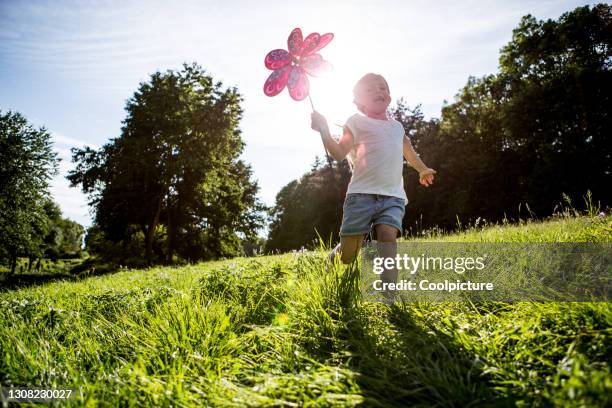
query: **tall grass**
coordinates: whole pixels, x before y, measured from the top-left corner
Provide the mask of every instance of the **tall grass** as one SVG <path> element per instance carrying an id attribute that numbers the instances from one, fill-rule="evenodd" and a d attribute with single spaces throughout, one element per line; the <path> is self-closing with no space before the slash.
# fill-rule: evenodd
<path id="1" fill-rule="evenodd" d="M 326 250 L 206 263 L 193 266 L 122 271 L 113 275 L 92 277 L 79 282 L 60 282 L 0 293 L 0 383 L 4 386 L 77 387 L 77 398 L 61 404 L 72 406 L 358 406 L 607 406 L 611 405 L 612 309 L 609 303 L 410 303 L 389 305 L 363 301 L 356 291 L 358 266 L 325 265 Z M 584 241 L 610 242 L 611 217 L 567 217 L 544 223 L 530 223 L 519 226 L 480 226 L 462 234 L 439 238 L 452 241 L 533 242 Z"/>

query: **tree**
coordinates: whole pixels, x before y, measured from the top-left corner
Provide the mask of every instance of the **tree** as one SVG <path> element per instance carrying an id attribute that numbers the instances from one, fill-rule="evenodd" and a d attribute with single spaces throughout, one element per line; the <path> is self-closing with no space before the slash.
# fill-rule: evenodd
<path id="1" fill-rule="evenodd" d="M 45 128 L 34 129 L 21 114 L 10 112 L 4 113 L 0 112 L 0 238 L 0 259 L 4 262 L 8 261 L 11 273 L 14 273 L 18 256 L 38 251 L 48 230 L 48 222 L 45 210 L 45 205 L 49 198 L 48 188 L 50 179 L 57 174 L 59 159 L 52 149 L 51 136 Z"/>
<path id="2" fill-rule="evenodd" d="M 609 108 L 612 104 L 612 5 L 598 4 L 592 8 L 585 6 L 564 14 L 557 20 L 537 21 L 533 16 L 525 16 L 514 31 L 512 41 L 501 50 L 499 80 L 502 85 L 502 115 L 504 127 L 526 167 L 521 188 L 524 200 L 534 204 L 536 212 L 550 211 L 550 205 L 564 193 L 575 199 L 581 197 L 588 190 L 605 203 L 610 203 L 611 167 L 611 146 L 608 139 L 612 121 Z"/>
<path id="3" fill-rule="evenodd" d="M 59 206 L 50 199 L 45 203 L 44 207 L 48 222 L 48 231 L 44 239 L 41 247 L 39 251 L 30 253 L 30 268 L 34 258 L 43 256 L 55 260 L 62 258 L 76 258 L 81 256 L 84 231 L 83 226 L 67 218 L 63 218 Z"/>
<path id="4" fill-rule="evenodd" d="M 422 227 L 441 226 L 452 229 L 457 217 L 468 222 L 480 217 L 493 221 L 508 217 L 519 217 L 518 208 L 528 202 L 532 215 L 545 216 L 550 214 L 564 193 L 575 201 L 590 191 L 604 206 L 610 203 L 611 155 L 607 134 L 612 124 L 609 111 L 612 81 L 612 14 L 610 5 L 601 4 L 592 8 L 580 7 L 556 20 L 538 21 L 531 16 L 524 17 L 513 33 L 512 39 L 501 51 L 499 73 L 478 78 L 471 77 L 456 96 L 454 103 L 444 106 L 437 130 L 433 129 L 417 149 L 438 172 L 437 181 L 426 193 L 420 192 L 407 208 L 407 219 L 424 218 Z M 429 203 L 420 202 L 425 195 L 430 197 Z M 423 131 L 416 131 L 419 139 Z M 409 198 L 415 196 L 409 191 Z"/>
<path id="5" fill-rule="evenodd" d="M 223 90 L 221 82 L 217 82 L 196 64 L 191 64 L 177 72 L 153 73 L 149 82 L 141 83 L 138 90 L 126 105 L 127 115 L 120 135 L 97 151 L 87 148 L 73 150 L 73 160 L 78 166 L 68 177 L 73 186 L 81 185 L 84 192 L 90 195 L 90 205 L 94 206 L 96 213 L 95 222 L 105 238 L 115 242 L 129 239 L 136 229 L 144 235 L 144 252 L 147 263 L 164 260 L 171 262 L 175 253 L 193 260 L 235 255 L 239 248 L 238 234 L 251 235 L 261 226 L 261 205 L 256 197 L 257 184 L 250 180 L 251 171 L 248 165 L 238 159 L 244 145 L 238 125 L 242 114 L 241 97 L 235 87 Z M 163 247 L 155 248 L 155 237 L 161 226 L 164 237 Z"/>

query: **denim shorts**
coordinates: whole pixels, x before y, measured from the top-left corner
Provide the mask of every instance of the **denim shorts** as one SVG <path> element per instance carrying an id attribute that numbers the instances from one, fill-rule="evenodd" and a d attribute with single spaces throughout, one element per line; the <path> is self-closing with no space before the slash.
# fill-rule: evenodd
<path id="1" fill-rule="evenodd" d="M 343 218 L 340 230 L 340 236 L 360 235 L 368 234 L 373 226 L 380 224 L 385 224 L 395 227 L 401 234 L 402 230 L 402 222 L 405 211 L 405 200 L 398 197 L 374 194 L 360 193 L 351 193 L 346 195 L 343 210 Z"/>

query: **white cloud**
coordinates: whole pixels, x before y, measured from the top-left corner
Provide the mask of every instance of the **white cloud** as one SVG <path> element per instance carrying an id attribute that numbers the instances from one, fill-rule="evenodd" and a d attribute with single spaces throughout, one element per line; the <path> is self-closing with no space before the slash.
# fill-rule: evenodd
<path id="1" fill-rule="evenodd" d="M 82 148 L 80 147 L 86 146 L 90 147 L 94 149 L 99 149 L 99 146 L 93 143 L 78 139 L 65 136 L 57 131 L 49 131 L 52 136 L 55 146 L 59 146 L 71 148 L 72 147 L 77 147 Z"/>

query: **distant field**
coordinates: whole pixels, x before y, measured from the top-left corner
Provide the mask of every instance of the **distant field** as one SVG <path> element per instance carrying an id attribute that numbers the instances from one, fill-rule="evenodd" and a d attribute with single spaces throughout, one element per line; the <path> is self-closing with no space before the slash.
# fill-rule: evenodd
<path id="1" fill-rule="evenodd" d="M 19 258 L 15 270 L 15 274 L 68 274 L 76 266 L 82 263 L 83 259 L 78 258 L 72 259 L 59 259 L 55 261 L 45 259 L 41 261 L 38 270 L 36 267 L 36 260 L 32 265 L 30 270 L 28 271 L 29 262 L 27 258 Z M 5 266 L 0 266 L 0 274 L 7 274 L 11 271 Z"/>
<path id="2" fill-rule="evenodd" d="M 172 406 L 431 406 L 612 406 L 612 305 L 608 303 L 417 303 L 388 305 L 362 301 L 355 291 L 356 268 L 336 268 L 326 272 L 323 252 L 318 251 L 204 263 L 193 266 L 124 271 L 74 282 L 62 281 L 0 294 L 0 382 L 3 386 L 66 387 L 78 388 L 77 397 L 66 405 L 130 406 L 135 405 Z M 420 238 L 439 241 L 526 242 L 612 242 L 612 217 L 562 217 L 548 222 L 484 227 L 453 235 Z"/>

